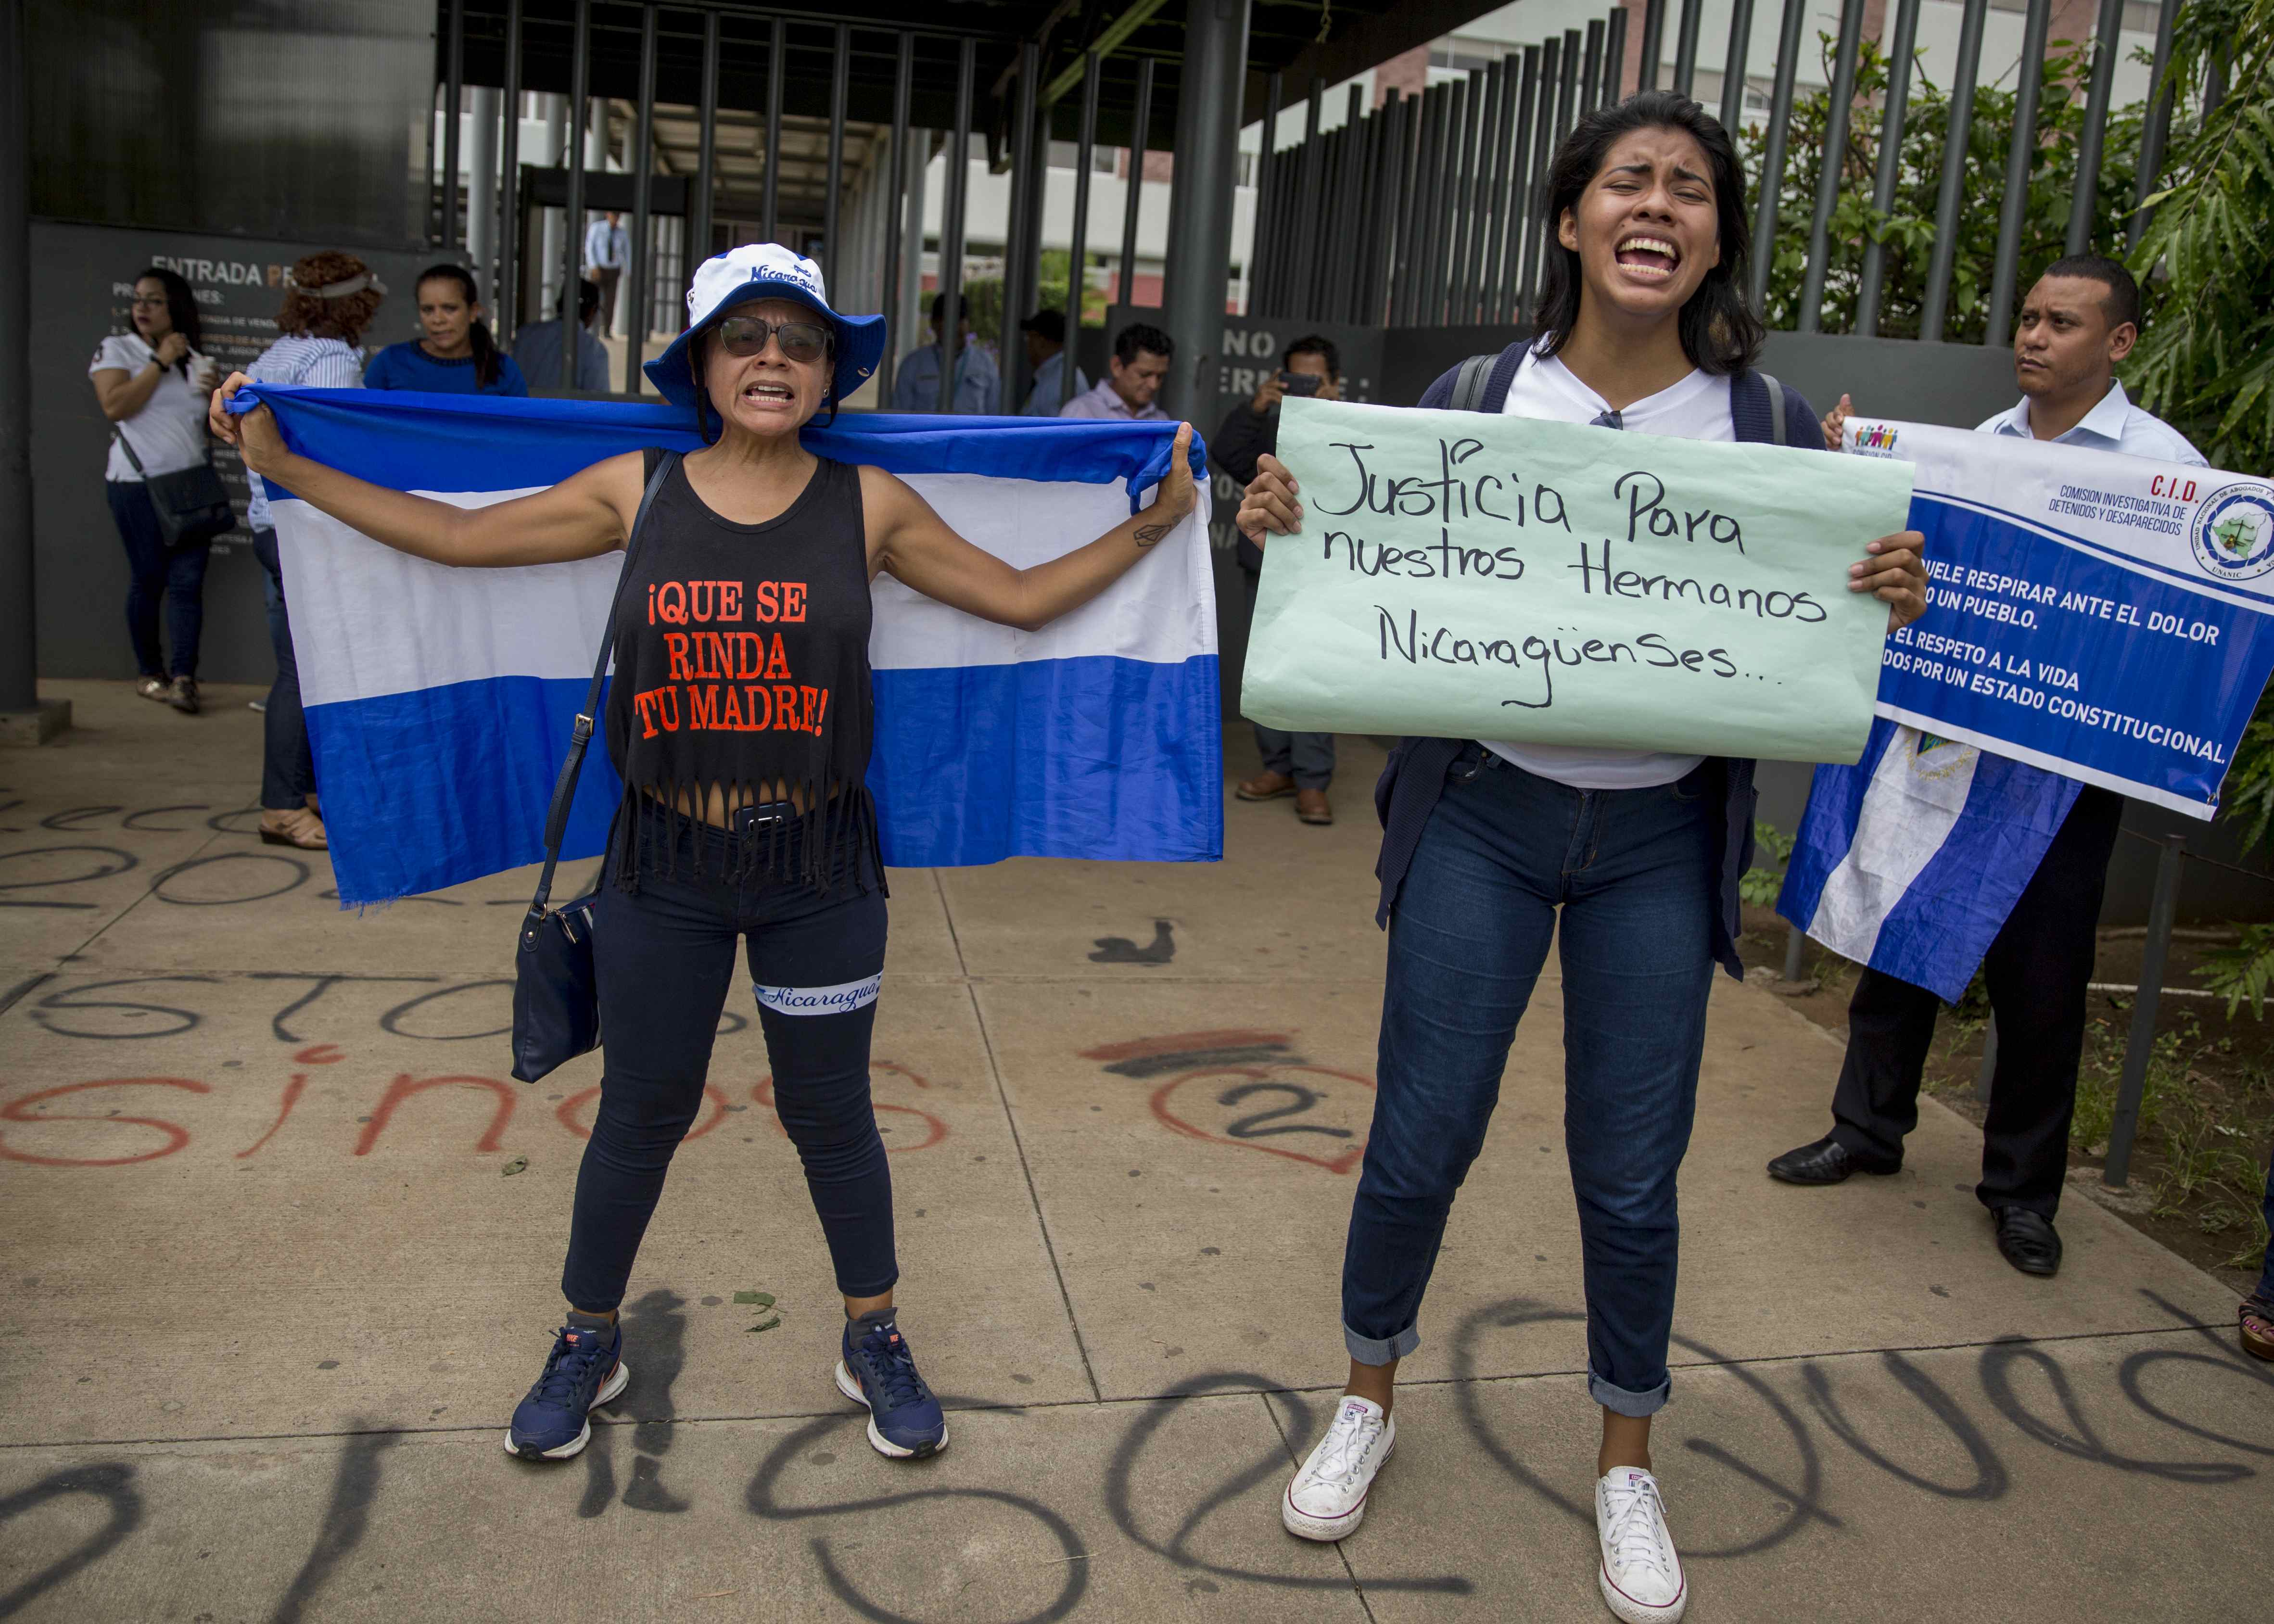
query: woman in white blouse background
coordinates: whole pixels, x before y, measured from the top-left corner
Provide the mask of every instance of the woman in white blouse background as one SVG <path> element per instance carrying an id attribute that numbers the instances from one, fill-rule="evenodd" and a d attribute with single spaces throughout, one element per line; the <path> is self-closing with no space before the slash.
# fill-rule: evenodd
<path id="1" fill-rule="evenodd" d="M 125 613 L 138 666 L 137 692 L 192 715 L 199 710 L 196 677 L 203 607 L 202 594 L 210 543 L 200 542 L 169 549 L 144 483 L 144 476 L 177 472 L 207 458 L 207 402 L 216 379 L 214 365 L 200 353 L 198 313 L 191 288 L 177 272 L 152 267 L 139 273 L 133 283 L 131 332 L 108 336 L 99 346 L 88 369 L 100 405 L 113 430 L 105 473 L 108 500 L 131 568 Z M 161 643 L 161 603 L 166 638 Z"/>

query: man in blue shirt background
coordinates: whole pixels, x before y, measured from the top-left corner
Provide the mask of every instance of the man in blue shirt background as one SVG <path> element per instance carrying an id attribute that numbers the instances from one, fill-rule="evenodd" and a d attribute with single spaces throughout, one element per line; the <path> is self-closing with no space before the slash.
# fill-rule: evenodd
<path id="1" fill-rule="evenodd" d="M 1090 383 L 1066 350 L 1066 331 L 1064 312 L 1053 307 L 1039 311 L 1021 323 L 1033 384 L 1020 415 L 1056 418 L 1065 401 L 1089 389 Z"/>
<path id="2" fill-rule="evenodd" d="M 546 391 L 567 387 L 584 392 L 606 392 L 609 387 L 609 364 L 606 350 L 590 328 L 601 304 L 599 286 L 589 278 L 579 278 L 577 344 L 575 380 L 564 386 L 561 375 L 562 318 L 566 310 L 565 296 L 557 304 L 554 319 L 524 324 L 516 335 L 512 354 L 531 390 Z"/>
<path id="3" fill-rule="evenodd" d="M 584 258 L 585 270 L 600 289 L 600 325 L 602 332 L 614 332 L 615 294 L 621 276 L 629 264 L 630 248 L 628 231 L 621 225 L 619 212 L 611 210 L 588 226 L 584 239 Z"/>
<path id="4" fill-rule="evenodd" d="M 956 337 L 958 352 L 950 412 L 958 415 L 994 416 L 999 412 L 1000 374 L 994 357 L 974 339 L 967 301 L 959 297 Z M 908 352 L 901 360 L 894 383 L 892 410 L 899 412 L 930 413 L 938 411 L 939 357 L 937 341 L 945 318 L 945 293 L 940 293 L 931 302 L 930 335 L 925 344 Z"/>

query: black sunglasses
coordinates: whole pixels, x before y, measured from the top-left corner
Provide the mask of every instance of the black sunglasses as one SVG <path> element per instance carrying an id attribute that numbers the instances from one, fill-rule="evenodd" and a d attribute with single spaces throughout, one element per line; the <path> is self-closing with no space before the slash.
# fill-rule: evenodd
<path id="1" fill-rule="evenodd" d="M 740 358 L 761 355 L 771 338 L 778 338 L 783 356 L 794 362 L 811 363 L 823 359 L 833 348 L 833 335 L 826 326 L 802 320 L 772 322 L 753 316 L 730 316 L 719 324 L 719 341 L 727 354 Z"/>

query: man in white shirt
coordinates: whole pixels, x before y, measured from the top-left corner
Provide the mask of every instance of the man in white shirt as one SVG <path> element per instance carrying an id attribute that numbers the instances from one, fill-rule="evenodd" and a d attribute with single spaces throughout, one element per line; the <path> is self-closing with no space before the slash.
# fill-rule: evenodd
<path id="1" fill-rule="evenodd" d="M 621 225 L 619 212 L 611 210 L 589 225 L 585 235 L 584 257 L 586 273 L 600 288 L 600 331 L 614 334 L 616 292 L 621 275 L 629 264 L 630 248 L 628 231 Z"/>
<path id="2" fill-rule="evenodd" d="M 1063 418 L 1142 420 L 1165 418 L 1166 413 L 1155 402 L 1157 391 L 1169 369 L 1174 355 L 1174 342 L 1164 331 L 1144 323 L 1132 323 L 1117 335 L 1107 377 L 1093 387 L 1071 398 L 1058 414 Z"/>
<path id="3" fill-rule="evenodd" d="M 1999 1040 L 1977 1195 L 1994 1214 L 1999 1251 L 2016 1270 L 2040 1276 L 2057 1272 L 2063 1251 L 2052 1222 L 2061 1194 L 2106 867 L 2120 830 L 2123 801 L 2113 793 L 2018 765 L 2014 771 L 2041 780 L 2047 804 L 2074 796 L 1984 960 Z M 2112 371 L 2137 344 L 2142 312 L 2136 282 L 2121 264 L 2097 256 L 2074 256 L 2050 266 L 2026 297 L 2014 342 L 2020 403 L 1979 425 L 1978 431 L 2200 466 L 2207 461 L 2178 431 L 2130 402 Z M 1940 1005 L 1934 994 L 1866 966 L 1850 1002 L 1849 1048 L 1834 1096 L 1833 1132 L 1770 1162 L 1772 1177 L 1796 1184 L 1835 1184 L 1860 1170 L 1886 1176 L 1899 1169 Z M 1846 395 L 1823 422 L 1827 446 L 1840 447 L 1852 405 Z"/>

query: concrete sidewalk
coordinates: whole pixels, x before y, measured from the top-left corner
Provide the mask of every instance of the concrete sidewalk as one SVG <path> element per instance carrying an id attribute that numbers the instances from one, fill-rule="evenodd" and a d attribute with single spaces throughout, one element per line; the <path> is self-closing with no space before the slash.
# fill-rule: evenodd
<path id="1" fill-rule="evenodd" d="M 1359 1533 L 1337 1548 L 1287 1538 L 1276 1500 L 1341 1383 L 1337 1305 L 1343 1229 L 1368 1116 L 1383 942 L 1373 927 L 1372 747 L 1346 740 L 1335 829 L 1228 800 L 1227 861 L 1195 868 L 1037 861 L 892 876 L 892 950 L 875 1051 L 879 1117 L 894 1155 L 904 1327 L 953 1414 L 951 1450 L 914 1466 L 877 1458 L 828 1380 L 840 1312 L 796 1159 L 767 1107 L 764 1047 L 742 997 L 722 1022 L 707 1111 L 677 1162 L 626 1304 L 631 1384 L 581 1460 L 541 1469 L 507 1457 L 498 1438 L 550 1340 L 568 1199 L 600 1072 L 592 1056 L 530 1089 L 505 1079 L 510 942 L 526 875 L 343 916 L 325 861 L 253 839 L 260 722 L 228 688 L 187 719 L 108 684 L 60 684 L 80 723 L 62 745 L 0 759 L 0 1223 L 12 1276 L 0 1349 L 0 1618 L 91 1620 L 840 1619 L 1580 1620 L 1608 1618 L 1595 1591 L 1577 1228 L 1560 1140 L 1560 1056 L 1553 973 L 1519 1041 L 1488 1146 L 1457 1209 L 1399 1406 L 1400 1445 Z M 2007 1269 L 1972 1196 L 1979 1136 L 1931 1102 L 1900 1177 L 1811 1192 L 1768 1182 L 1764 1160 L 1823 1131 L 1839 1048 L 1766 994 L 1717 984 L 1686 1202 L 1675 1393 L 1656 1449 L 1700 1620 L 2225 1616 L 2265 1537 L 2274 1382 L 2233 1351 L 2233 1294 L 2084 1200 L 2064 1207 L 2065 1271 L 2047 1282 Z M 734 1296 L 776 1295 L 772 1329 Z"/>

